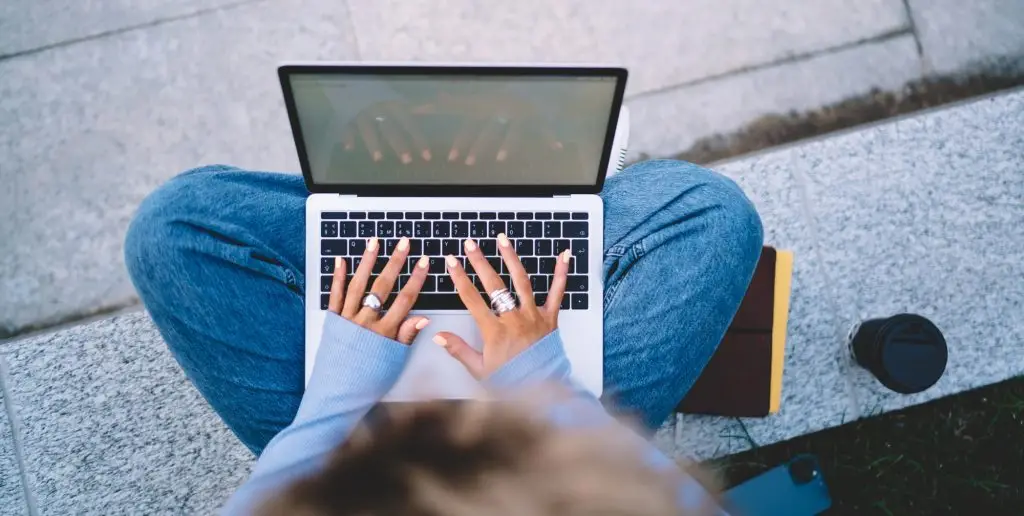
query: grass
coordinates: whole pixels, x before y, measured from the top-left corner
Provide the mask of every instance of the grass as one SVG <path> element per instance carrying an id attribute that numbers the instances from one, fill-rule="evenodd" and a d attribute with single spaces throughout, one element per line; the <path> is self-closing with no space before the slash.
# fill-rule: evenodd
<path id="1" fill-rule="evenodd" d="M 932 515 L 953 514 L 1024 514 L 1024 376 L 1011 380 L 899 411 L 889 413 L 706 463 L 729 486 L 738 484 L 786 461 L 799 453 L 812 453 L 818 457 L 833 500 L 833 509 L 826 514 Z"/>

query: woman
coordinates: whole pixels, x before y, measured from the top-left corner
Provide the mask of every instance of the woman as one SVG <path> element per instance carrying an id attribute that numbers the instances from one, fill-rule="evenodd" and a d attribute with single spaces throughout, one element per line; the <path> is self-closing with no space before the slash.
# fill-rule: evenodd
<path id="1" fill-rule="evenodd" d="M 186 172 L 161 187 L 143 202 L 126 236 L 126 264 L 141 298 L 187 376 L 237 436 L 260 458 L 252 479 L 234 497 L 231 508 L 247 512 L 258 499 L 316 471 L 383 394 L 401 366 L 402 348 L 420 331 L 431 331 L 420 317 L 384 327 L 375 313 L 345 310 L 344 295 L 361 295 L 371 280 L 368 271 L 352 285 L 335 285 L 328 331 L 322 349 L 335 350 L 338 360 L 319 360 L 304 401 L 303 289 L 305 188 L 301 177 L 212 166 Z M 650 430 L 660 425 L 684 396 L 707 363 L 735 313 L 751 278 L 762 246 L 762 228 L 754 207 L 731 180 L 690 163 L 664 160 L 639 163 L 608 179 L 601 194 L 605 203 L 604 298 L 605 407 L 637 417 Z M 479 307 L 468 306 L 478 320 L 491 325 L 482 357 L 472 354 L 458 336 L 442 333 L 434 338 L 481 379 L 513 378 L 502 386 L 515 387 L 542 381 L 560 382 L 572 388 L 555 326 L 557 314 L 542 307 L 520 307 L 511 317 L 491 315 Z M 455 266 L 448 269 L 463 293 L 472 286 L 460 281 L 461 270 Z M 573 401 L 587 407 L 597 402 L 575 389 Z M 503 259 L 510 265 L 517 261 L 511 248 L 503 248 Z M 650 447 L 651 462 L 664 465 L 667 460 Z"/>

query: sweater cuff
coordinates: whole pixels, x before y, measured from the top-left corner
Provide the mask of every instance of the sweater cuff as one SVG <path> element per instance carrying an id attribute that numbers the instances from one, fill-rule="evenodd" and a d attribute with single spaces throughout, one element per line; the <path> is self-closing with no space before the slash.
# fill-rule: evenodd
<path id="1" fill-rule="evenodd" d="M 316 360 L 310 381 L 311 385 L 324 371 L 328 374 L 343 370 L 353 377 L 352 381 L 397 377 L 404 367 L 411 352 L 410 347 L 360 326 L 332 312 L 326 312 L 324 325 Z"/>
<path id="2" fill-rule="evenodd" d="M 559 330 L 556 329 L 516 356 L 484 380 L 485 384 L 491 387 L 505 388 L 545 383 L 566 383 L 571 375 L 571 368 L 561 340 Z"/>

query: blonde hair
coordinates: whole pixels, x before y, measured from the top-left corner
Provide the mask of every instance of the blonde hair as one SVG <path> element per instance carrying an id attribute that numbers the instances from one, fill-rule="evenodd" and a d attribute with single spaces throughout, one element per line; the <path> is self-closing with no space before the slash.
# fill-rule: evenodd
<path id="1" fill-rule="evenodd" d="M 385 417 L 371 426 L 361 425 L 345 443 L 335 450 L 322 470 L 291 485 L 267 500 L 257 513 L 264 516 L 290 515 L 311 516 L 343 515 L 478 516 L 569 516 L 598 515 L 661 516 L 681 514 L 677 501 L 678 474 L 648 468 L 636 437 L 623 439 L 624 429 L 559 429 L 536 415 L 540 413 L 521 401 L 435 401 L 387 407 Z M 707 510 L 695 514 L 711 513 L 714 506 L 709 497 Z"/>

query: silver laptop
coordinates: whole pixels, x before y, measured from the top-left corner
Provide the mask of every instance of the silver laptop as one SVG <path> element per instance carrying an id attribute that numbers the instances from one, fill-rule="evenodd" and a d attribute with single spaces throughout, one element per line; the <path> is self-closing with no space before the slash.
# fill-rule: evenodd
<path id="1" fill-rule="evenodd" d="M 627 70 L 609 67 L 539 66 L 377 65 L 363 64 L 288 64 L 278 69 L 305 183 L 311 193 L 306 204 L 305 322 L 306 378 L 308 382 L 318 349 L 336 255 L 345 257 L 350 273 L 357 266 L 368 238 L 377 237 L 384 247 L 373 272 L 379 272 L 401 237 L 410 237 L 410 262 L 395 288 L 397 293 L 415 260 L 424 254 L 430 258 L 429 275 L 413 312 L 429 316 L 431 322 L 414 341 L 410 361 L 386 401 L 476 397 L 482 392 L 478 383 L 431 338 L 440 330 L 452 331 L 480 349 L 480 333 L 458 297 L 444 267 L 444 255 L 463 256 L 462 241 L 474 238 L 507 285 L 511 285 L 496 249 L 496 235 L 504 232 L 511 240 L 531 278 L 538 304 L 544 301 L 558 253 L 569 248 L 574 256 L 558 322 L 575 380 L 596 395 L 601 395 L 603 379 L 603 204 L 598 194 L 608 173 L 620 169 L 625 156 L 628 116 L 620 116 Z"/>

